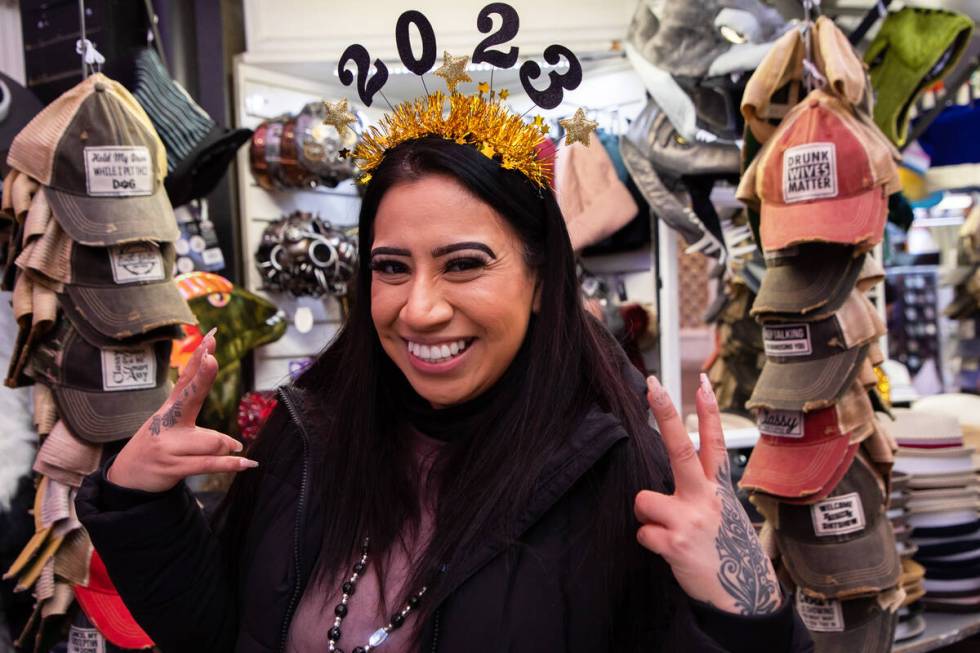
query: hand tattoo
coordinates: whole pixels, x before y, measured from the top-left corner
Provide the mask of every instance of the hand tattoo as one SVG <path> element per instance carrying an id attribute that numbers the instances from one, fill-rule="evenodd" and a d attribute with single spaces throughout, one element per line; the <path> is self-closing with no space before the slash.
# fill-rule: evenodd
<path id="1" fill-rule="evenodd" d="M 156 414 L 152 417 L 149 429 L 152 436 L 159 436 L 162 430 L 174 426 L 182 415 L 182 400 L 177 400 L 171 406 L 163 415 Z"/>
<path id="2" fill-rule="evenodd" d="M 753 528 L 735 495 L 730 478 L 727 458 L 719 468 L 717 475 L 718 483 L 717 493 L 722 499 L 721 527 L 714 542 L 721 561 L 718 579 L 725 591 L 735 599 L 736 608 L 742 615 L 770 614 L 778 609 L 780 603 L 777 585 L 769 575 L 769 564 Z"/>

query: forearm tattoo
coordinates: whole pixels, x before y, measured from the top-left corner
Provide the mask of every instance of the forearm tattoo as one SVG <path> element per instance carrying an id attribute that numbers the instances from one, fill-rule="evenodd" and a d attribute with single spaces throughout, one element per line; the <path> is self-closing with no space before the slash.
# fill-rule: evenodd
<path id="1" fill-rule="evenodd" d="M 177 400 L 162 414 L 155 414 L 152 418 L 150 426 L 150 431 L 153 436 L 159 436 L 162 430 L 168 428 L 173 427 L 181 416 L 182 406 L 182 400 Z"/>
<path id="2" fill-rule="evenodd" d="M 724 589 L 735 601 L 736 608 L 743 615 L 769 614 L 776 611 L 780 604 L 778 588 L 769 573 L 770 566 L 753 528 L 735 495 L 730 479 L 727 459 L 718 470 L 718 494 L 722 501 L 721 525 L 715 543 L 721 563 L 717 578 Z"/>

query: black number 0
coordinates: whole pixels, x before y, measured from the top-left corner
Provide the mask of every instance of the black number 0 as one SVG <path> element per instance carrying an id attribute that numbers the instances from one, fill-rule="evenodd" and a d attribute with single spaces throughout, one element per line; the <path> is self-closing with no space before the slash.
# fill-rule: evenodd
<path id="1" fill-rule="evenodd" d="M 354 74 L 345 68 L 349 62 L 354 62 L 357 72 L 357 92 L 362 103 L 366 106 L 371 106 L 375 95 L 379 92 L 388 79 L 388 67 L 378 58 L 373 62 L 377 72 L 369 78 L 368 74 L 371 66 L 370 55 L 364 46 L 359 44 L 352 44 L 343 52 L 338 65 L 338 75 L 341 82 L 344 86 L 350 86 L 354 81 Z"/>
<path id="2" fill-rule="evenodd" d="M 540 65 L 533 61 L 527 61 L 520 67 L 519 75 L 523 89 L 535 104 L 546 110 L 554 109 L 563 101 L 564 91 L 577 89 L 582 80 L 582 68 L 579 61 L 572 51 L 561 45 L 554 44 L 547 47 L 544 51 L 544 58 L 547 63 L 553 66 L 557 66 L 563 56 L 569 62 L 569 68 L 564 74 L 553 70 L 548 73 L 551 82 L 545 90 L 538 90 L 532 85 L 530 80 L 539 78 L 542 73 Z"/>
<path id="3" fill-rule="evenodd" d="M 431 69 L 436 60 L 436 39 L 431 23 L 422 13 L 416 10 L 408 10 L 401 14 L 396 25 L 396 43 L 401 61 L 409 71 L 417 75 L 423 75 Z M 412 48 L 409 31 L 412 24 L 418 29 L 422 45 L 421 56 L 416 59 Z"/>
<path id="4" fill-rule="evenodd" d="M 516 37 L 519 30 L 519 17 L 517 12 L 510 4 L 495 2 L 484 7 L 478 14 L 477 27 L 481 33 L 489 33 L 493 26 L 492 13 L 501 16 L 503 22 L 497 32 L 491 34 L 478 44 L 474 50 L 471 59 L 472 63 L 476 64 L 486 62 L 498 68 L 505 69 L 513 67 L 518 58 L 519 51 L 518 47 L 512 47 L 506 52 L 488 49 L 493 46 L 504 44 Z"/>

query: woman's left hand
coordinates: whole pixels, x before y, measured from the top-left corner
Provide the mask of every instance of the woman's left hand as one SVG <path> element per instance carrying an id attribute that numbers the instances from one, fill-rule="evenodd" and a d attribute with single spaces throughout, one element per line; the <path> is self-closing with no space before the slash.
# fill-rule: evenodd
<path id="1" fill-rule="evenodd" d="M 648 379 L 648 401 L 662 433 L 675 480 L 675 491 L 672 496 L 646 490 L 639 492 L 635 500 L 635 515 L 642 525 L 636 534 L 640 544 L 663 557 L 683 590 L 692 598 L 709 603 L 722 610 L 745 615 L 769 614 L 781 606 L 781 593 L 772 564 L 763 551 L 751 523 L 735 495 L 730 476 L 729 462 L 716 399 L 706 376 L 702 374 L 696 402 L 699 421 L 700 451 L 696 450 L 680 417 L 665 390 L 653 376 Z"/>

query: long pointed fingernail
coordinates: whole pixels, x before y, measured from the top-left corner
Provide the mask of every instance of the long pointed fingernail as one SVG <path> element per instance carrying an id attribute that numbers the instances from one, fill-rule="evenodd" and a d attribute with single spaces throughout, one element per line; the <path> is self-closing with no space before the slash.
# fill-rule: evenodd
<path id="1" fill-rule="evenodd" d="M 241 458 L 239 463 L 242 469 L 255 468 L 259 466 L 258 461 L 253 460 L 245 458 Z"/>
<path id="2" fill-rule="evenodd" d="M 651 393 L 655 393 L 660 390 L 662 390 L 662 386 L 656 376 L 650 375 L 652 376 L 647 377 L 647 385 L 648 389 Z"/>
<path id="3" fill-rule="evenodd" d="M 716 398 L 713 389 L 712 385 L 706 373 L 700 373 L 699 377 L 700 381 L 700 387 L 706 398 L 715 401 Z"/>
<path id="4" fill-rule="evenodd" d="M 205 335 L 203 339 L 207 339 L 209 337 L 214 337 L 219 327 L 215 326 L 206 334 Z"/>

